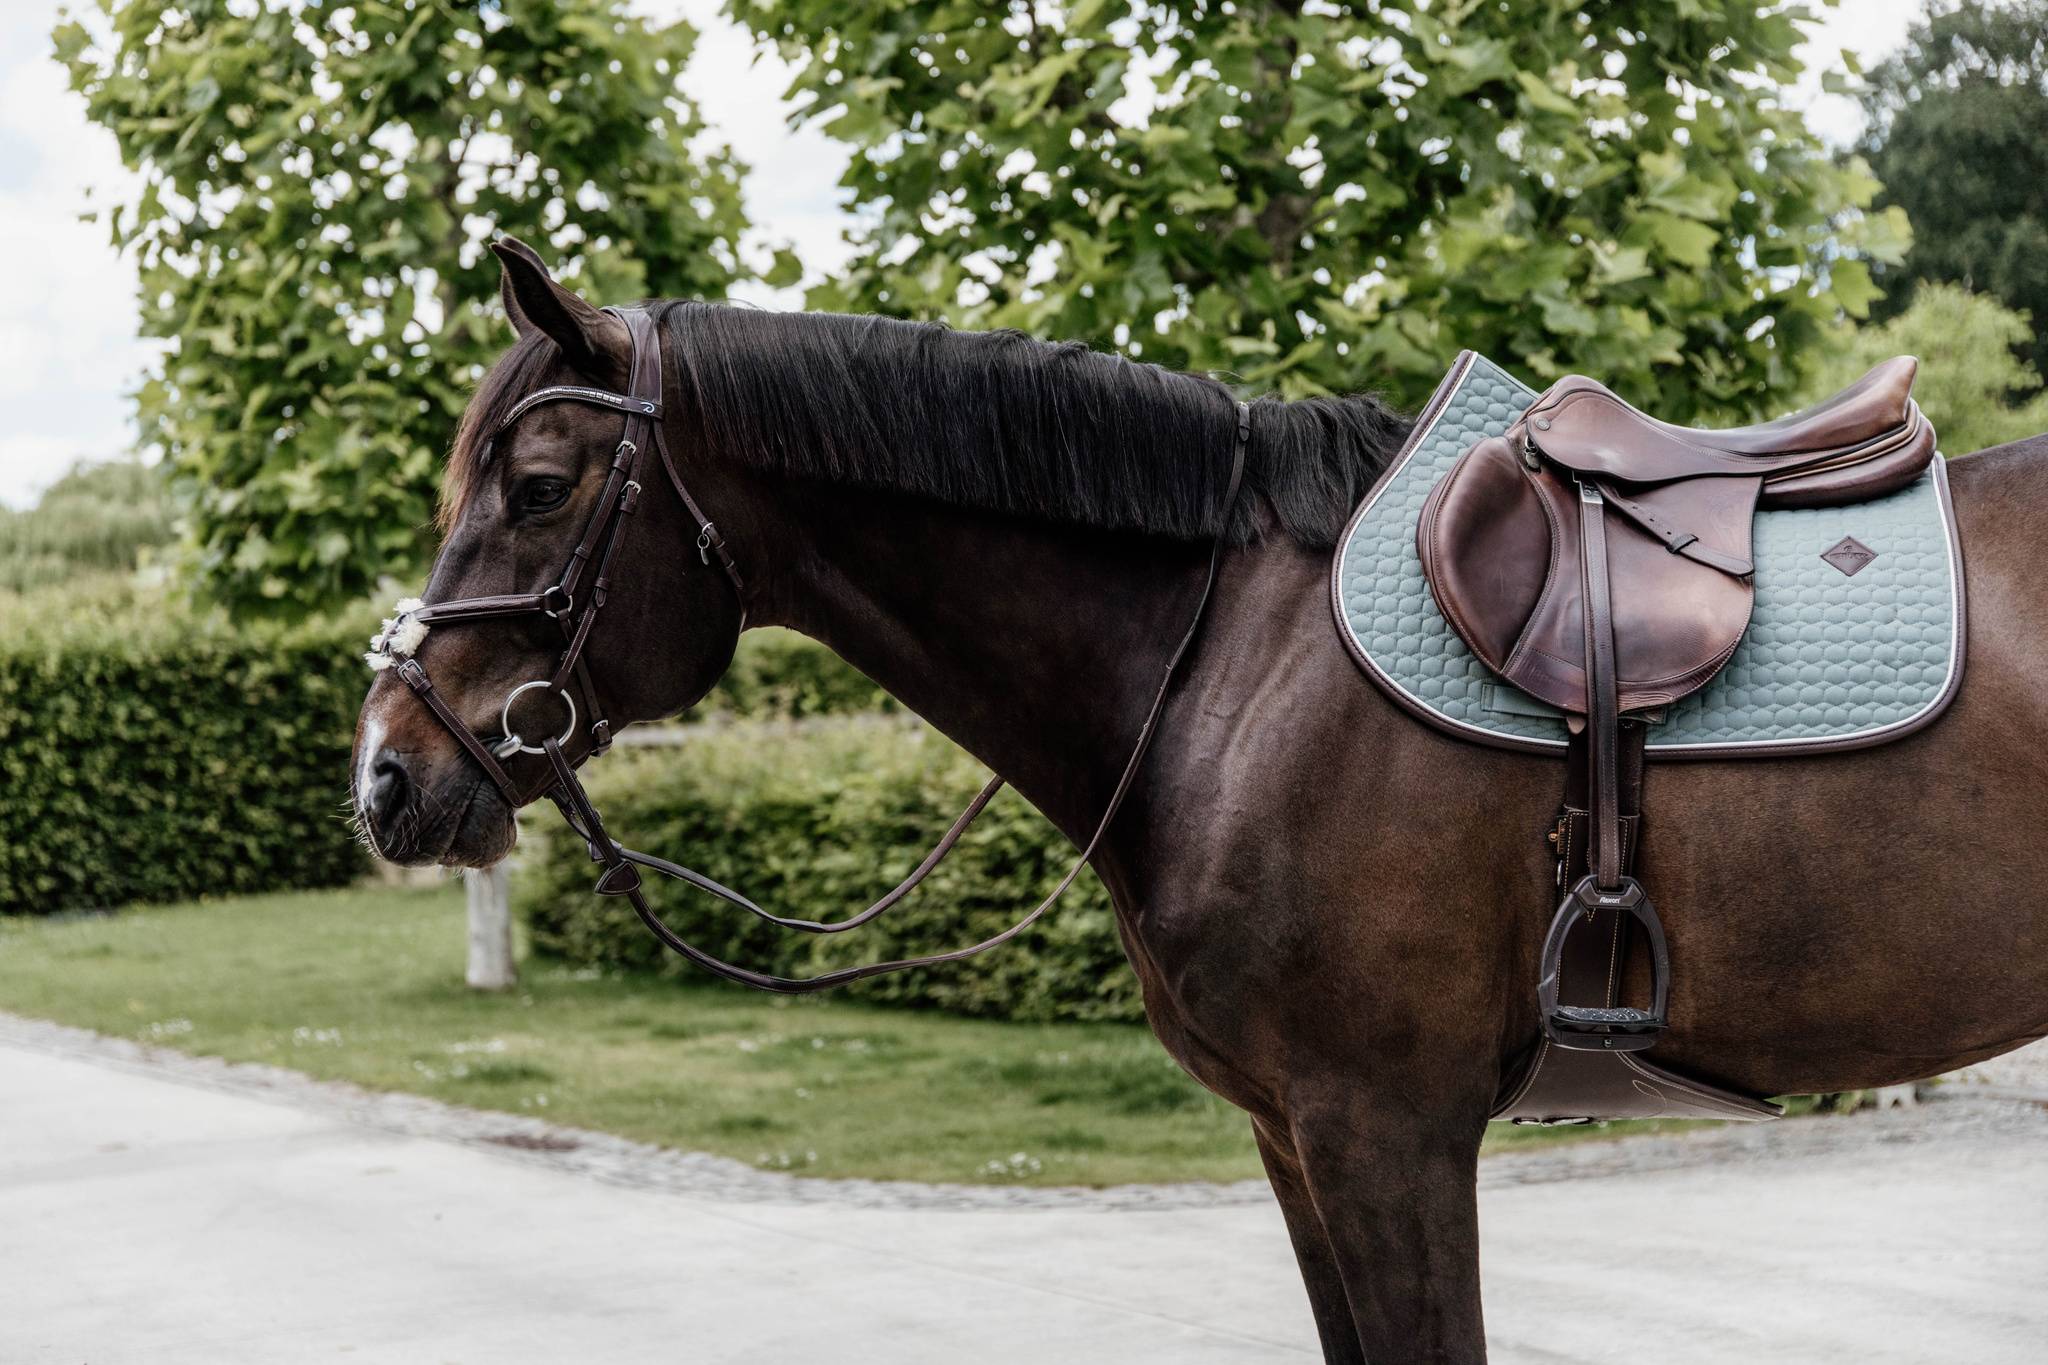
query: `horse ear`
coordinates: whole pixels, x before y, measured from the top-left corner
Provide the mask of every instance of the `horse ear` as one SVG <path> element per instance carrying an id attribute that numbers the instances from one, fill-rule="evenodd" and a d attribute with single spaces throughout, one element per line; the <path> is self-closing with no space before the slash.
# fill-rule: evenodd
<path id="1" fill-rule="evenodd" d="M 513 284 L 514 276 L 508 268 L 501 271 L 500 291 L 501 301 L 517 336 L 523 338 L 537 330 L 519 303 Z M 502 258 L 505 251 L 516 253 L 544 271 L 545 267 L 531 247 L 507 234 L 493 243 L 492 250 Z"/>
<path id="2" fill-rule="evenodd" d="M 536 252 L 516 239 L 504 236 L 491 244 L 502 268 L 501 291 L 509 315 L 521 336 L 537 330 L 555 342 L 570 365 L 596 382 L 618 388 L 627 382 L 631 356 L 631 341 L 624 323 L 554 282 Z"/>

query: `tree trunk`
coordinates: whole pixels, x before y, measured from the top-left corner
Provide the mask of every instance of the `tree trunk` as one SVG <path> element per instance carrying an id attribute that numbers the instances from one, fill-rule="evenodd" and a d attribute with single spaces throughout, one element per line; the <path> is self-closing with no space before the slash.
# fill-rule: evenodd
<path id="1" fill-rule="evenodd" d="M 467 890 L 468 950 L 467 985 L 478 990 L 503 990 L 516 986 L 518 978 L 513 949 L 512 922 L 509 901 L 509 875 L 507 863 L 500 862 L 486 869 L 470 869 L 463 872 Z"/>

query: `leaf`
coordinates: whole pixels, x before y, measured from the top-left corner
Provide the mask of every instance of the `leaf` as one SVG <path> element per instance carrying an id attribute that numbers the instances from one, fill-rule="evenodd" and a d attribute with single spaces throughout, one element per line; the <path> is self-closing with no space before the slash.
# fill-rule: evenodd
<path id="1" fill-rule="evenodd" d="M 1627 247 L 1597 246 L 1594 250 L 1594 279 L 1601 284 L 1612 285 L 1643 278 L 1651 273 L 1647 249 L 1639 246 Z"/>
<path id="2" fill-rule="evenodd" d="M 1666 212 L 1710 222 L 1723 219 L 1738 194 L 1731 181 L 1716 182 L 1688 172 L 1683 156 L 1647 154 L 1638 159 L 1645 179 L 1644 200 L 1649 206 Z"/>
<path id="3" fill-rule="evenodd" d="M 1705 225 L 1663 213 L 1649 213 L 1641 216 L 1638 221 L 1647 228 L 1652 238 L 1666 257 L 1678 264 L 1690 267 L 1704 267 L 1710 263 L 1713 249 L 1721 236 L 1716 230 Z"/>
<path id="4" fill-rule="evenodd" d="M 1556 334 L 1578 336 L 1595 336 L 1599 329 L 1599 318 L 1591 308 L 1574 300 L 1555 295 L 1544 295 L 1536 299 L 1546 330 Z"/>
<path id="5" fill-rule="evenodd" d="M 804 271 L 802 262 L 795 252 L 786 248 L 778 248 L 772 254 L 772 265 L 761 277 L 763 283 L 775 288 L 792 288 L 801 281 Z"/>
<path id="6" fill-rule="evenodd" d="M 1835 300 L 1849 316 L 1857 318 L 1867 317 L 1871 303 L 1882 296 L 1883 292 L 1872 282 L 1868 266 L 1860 259 L 1846 258 L 1835 261 L 1829 271 L 1829 289 Z"/>
<path id="7" fill-rule="evenodd" d="M 1873 213 L 1867 211 L 1859 221 L 1853 234 L 1855 245 L 1865 256 L 1887 265 L 1896 266 L 1904 264 L 1913 242 L 1914 234 L 1905 209 L 1895 204 Z"/>
<path id="8" fill-rule="evenodd" d="M 1515 72 L 1517 82 L 1521 88 L 1525 101 L 1540 111 L 1576 118 L 1580 111 L 1568 96 L 1556 90 L 1539 76 L 1525 70 Z"/>
<path id="9" fill-rule="evenodd" d="M 1429 50 L 1446 69 L 1439 76 L 1448 94 L 1463 95 L 1493 81 L 1505 80 L 1516 73 L 1509 43 L 1501 38 L 1484 38 Z"/>

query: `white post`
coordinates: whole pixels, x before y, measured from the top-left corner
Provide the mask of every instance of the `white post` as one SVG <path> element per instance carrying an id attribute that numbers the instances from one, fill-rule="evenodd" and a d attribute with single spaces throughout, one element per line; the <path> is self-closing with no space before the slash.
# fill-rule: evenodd
<path id="1" fill-rule="evenodd" d="M 468 954 L 466 978 L 468 986 L 481 990 L 504 990 L 517 985 L 517 972 L 513 950 L 512 920 L 509 901 L 509 873 L 507 864 L 502 861 L 486 869 L 467 869 L 464 873 L 467 891 Z"/>

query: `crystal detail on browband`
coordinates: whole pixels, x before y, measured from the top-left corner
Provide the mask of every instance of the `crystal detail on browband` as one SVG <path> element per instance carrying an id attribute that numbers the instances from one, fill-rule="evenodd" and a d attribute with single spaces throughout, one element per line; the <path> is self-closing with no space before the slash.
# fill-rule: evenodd
<path id="1" fill-rule="evenodd" d="M 424 606 L 420 597 L 401 598 L 395 605 L 393 616 L 383 620 L 380 630 L 371 639 L 369 652 L 362 656 L 371 670 L 380 672 L 395 666 L 400 657 L 413 656 L 428 634 L 429 626 L 414 615 Z"/>

